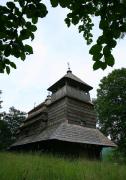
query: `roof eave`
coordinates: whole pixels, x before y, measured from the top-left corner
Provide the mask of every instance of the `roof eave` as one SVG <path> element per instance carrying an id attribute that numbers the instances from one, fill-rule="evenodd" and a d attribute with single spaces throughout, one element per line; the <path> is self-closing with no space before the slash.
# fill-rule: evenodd
<path id="1" fill-rule="evenodd" d="M 67 77 L 64 77 L 62 78 L 55 83 L 46 90 L 50 91 L 54 91 L 58 85 L 59 86 L 61 84 L 65 83 L 65 80 L 70 80 L 71 82 L 75 82 L 79 84 L 81 88 L 86 90 L 89 91 L 93 89 L 94 88 L 90 86 L 90 85 L 79 82 Z"/>

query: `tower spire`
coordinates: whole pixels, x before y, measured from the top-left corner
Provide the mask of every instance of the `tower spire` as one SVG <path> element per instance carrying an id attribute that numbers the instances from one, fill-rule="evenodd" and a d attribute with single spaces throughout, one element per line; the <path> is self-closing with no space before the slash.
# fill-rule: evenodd
<path id="1" fill-rule="evenodd" d="M 67 73 L 72 73 L 71 69 L 70 68 L 70 64 L 71 63 L 67 62 L 68 68 Z"/>

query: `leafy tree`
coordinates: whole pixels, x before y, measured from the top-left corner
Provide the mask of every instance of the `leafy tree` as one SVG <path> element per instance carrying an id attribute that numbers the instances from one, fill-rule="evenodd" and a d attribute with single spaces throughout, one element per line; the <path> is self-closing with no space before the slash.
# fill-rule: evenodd
<path id="1" fill-rule="evenodd" d="M 3 101 L 2 102 L 1 97 L 0 98 L 0 109 L 2 109 L 2 105 L 1 105 Z M 3 114 L 0 110 L 0 119 L 1 121 L 2 117 Z M 0 96 L 2 94 L 2 91 L 0 89 Z"/>
<path id="2" fill-rule="evenodd" d="M 102 132 L 108 136 L 112 137 L 111 138 L 118 146 L 119 151 L 125 153 L 126 156 L 126 68 L 121 68 L 123 69 L 118 69 L 111 72 L 108 76 L 103 78 L 100 83 L 99 85 L 99 89 L 97 91 L 97 95 L 96 108 L 98 116 L 99 125 Z"/>
<path id="3" fill-rule="evenodd" d="M 2 108 L 1 103 L 2 105 L 2 101 L 0 96 L 0 110 Z M 2 91 L 0 89 L 0 94 L 2 94 Z"/>
<path id="4" fill-rule="evenodd" d="M 26 117 L 26 113 L 16 109 L 13 107 L 12 106 L 9 110 L 9 113 L 3 112 L 0 113 L 0 150 L 3 150 L 8 148 L 10 144 L 11 145 L 14 142 L 16 138 L 16 134 L 17 130 L 21 124 L 25 119 Z M 2 101 L 0 101 L 0 107 L 1 109 L 1 105 Z M 0 90 L 0 94 L 2 93 Z"/>
<path id="5" fill-rule="evenodd" d="M 11 132 L 6 121 L 2 120 L 0 120 L 0 150 L 4 150 L 5 149 L 12 143 L 11 136 Z"/>
<path id="6" fill-rule="evenodd" d="M 11 140 L 10 136 L 11 138 L 11 133 L 9 128 L 8 127 L 7 121 L 6 123 L 3 119 L 3 114 L 5 113 L 1 112 L 0 113 L 0 150 L 2 150 L 8 147 L 8 145 L 10 145 Z M 1 97 L 0 99 L 0 109 L 2 109 L 1 103 L 2 103 Z M 0 89 L 0 94 L 2 94 L 2 92 Z"/>
<path id="7" fill-rule="evenodd" d="M 108 66 L 114 66 L 114 58 L 112 54 L 112 50 L 116 45 L 119 38 L 124 36 L 126 31 L 126 0 L 50 0 L 52 7 L 57 7 L 58 5 L 69 10 L 67 17 L 66 16 L 65 21 L 68 27 L 72 24 L 77 25 L 80 33 L 82 32 L 84 38 L 87 42 L 88 45 L 92 43 L 92 35 L 91 31 L 94 25 L 92 22 L 92 16 L 100 17 L 99 27 L 102 31 L 101 36 L 98 37 L 96 44 L 92 46 L 89 52 L 93 57 L 94 64 L 93 67 L 95 70 L 99 68 L 105 69 Z M 14 56 L 21 59 L 21 60 L 25 60 L 27 54 L 32 54 L 33 52 L 32 47 L 24 43 L 24 40 L 31 38 L 32 41 L 34 38 L 34 33 L 37 29 L 36 25 L 38 21 L 38 18 L 44 18 L 48 12 L 46 6 L 42 2 L 42 0 L 13 0 L 13 2 L 7 2 L 5 6 L 0 6 L 0 21 L 2 25 L 0 28 L 0 72 L 4 73 L 5 69 L 8 74 L 10 73 L 10 67 L 16 68 L 16 65 L 10 60 L 10 56 Z"/>
<path id="8" fill-rule="evenodd" d="M 3 117 L 4 121 L 6 121 L 8 125 L 9 130 L 10 128 L 11 134 L 11 139 L 14 140 L 16 139 L 16 133 L 19 127 L 25 119 L 26 117 L 26 113 L 16 109 L 14 107 L 10 107 L 9 112 L 10 113 L 5 113 Z"/>

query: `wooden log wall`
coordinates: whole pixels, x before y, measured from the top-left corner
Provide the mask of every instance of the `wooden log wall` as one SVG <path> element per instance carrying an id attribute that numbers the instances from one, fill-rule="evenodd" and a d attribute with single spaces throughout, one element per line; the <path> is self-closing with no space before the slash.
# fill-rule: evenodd
<path id="1" fill-rule="evenodd" d="M 67 100 L 67 118 L 69 123 L 80 125 L 91 128 L 96 128 L 96 116 L 94 110 L 94 108 L 92 104 L 88 104 L 84 102 L 76 100 L 77 99 L 73 99 L 68 97 Z"/>
<path id="2" fill-rule="evenodd" d="M 67 110 L 66 111 L 67 105 L 66 98 L 62 98 L 64 99 L 61 99 L 57 101 L 54 102 L 56 103 L 52 103 L 48 108 L 48 125 L 50 125 L 58 123 L 63 121 L 66 120 Z"/>
<path id="3" fill-rule="evenodd" d="M 29 121 L 25 121 L 23 125 L 21 126 L 17 137 L 18 139 L 22 139 L 22 138 L 30 136 L 36 134 L 40 133 L 41 131 L 47 127 L 47 125 L 48 117 L 47 112 L 42 112 L 38 114 L 34 117 L 32 117 Z"/>
<path id="4" fill-rule="evenodd" d="M 89 93 L 87 93 L 78 88 L 70 87 L 72 86 L 67 85 L 66 88 L 67 96 L 75 98 L 82 101 L 90 102 L 90 97 Z"/>

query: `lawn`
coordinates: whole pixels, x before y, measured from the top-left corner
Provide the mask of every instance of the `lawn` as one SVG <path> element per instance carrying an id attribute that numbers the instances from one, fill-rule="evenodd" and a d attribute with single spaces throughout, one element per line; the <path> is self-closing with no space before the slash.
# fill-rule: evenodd
<path id="1" fill-rule="evenodd" d="M 15 153 L 11 153 L 1 152 L 0 155 L 0 180 L 125 180 L 126 178 L 126 166 L 124 165 L 120 165 L 108 162 L 89 161 L 84 159 L 71 159 L 50 155 L 44 155 L 36 153 L 32 154 L 33 153 L 19 153 L 21 154 Z"/>

